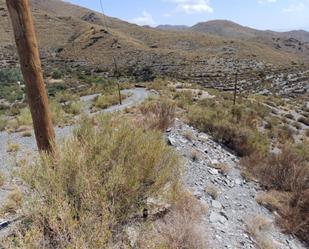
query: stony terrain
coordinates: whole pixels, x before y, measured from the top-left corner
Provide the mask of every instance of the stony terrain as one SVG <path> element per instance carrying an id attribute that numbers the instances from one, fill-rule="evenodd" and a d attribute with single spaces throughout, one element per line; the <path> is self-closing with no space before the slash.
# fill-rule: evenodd
<path id="1" fill-rule="evenodd" d="M 241 171 L 238 163 L 239 159 L 225 148 L 219 144 L 213 141 L 211 137 L 204 133 L 200 132 L 178 120 L 175 125 L 168 133 L 168 141 L 186 158 L 185 182 L 189 189 L 204 205 L 208 205 L 209 209 L 208 215 L 205 218 L 211 248 L 215 249 L 228 248 L 257 248 L 261 243 L 261 238 L 272 246 L 267 248 L 290 249 L 297 249 L 306 248 L 299 241 L 292 236 L 281 233 L 279 229 L 274 223 L 275 215 L 271 213 L 266 209 L 258 204 L 255 200 L 256 194 L 262 191 L 258 184 L 251 182 L 247 182 L 241 175 Z M 259 219 L 264 219 L 268 220 L 270 224 L 267 230 L 263 231 L 258 239 L 250 235 L 249 230 L 250 226 L 254 226 Z M 210 186 L 217 189 L 218 198 L 213 198 L 206 189 Z M 216 169 L 220 165 L 224 165 L 228 168 L 222 170 Z"/>

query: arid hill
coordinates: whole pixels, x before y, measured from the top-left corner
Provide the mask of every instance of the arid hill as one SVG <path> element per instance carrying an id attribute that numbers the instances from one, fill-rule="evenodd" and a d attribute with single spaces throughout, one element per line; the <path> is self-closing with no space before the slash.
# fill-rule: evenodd
<path id="1" fill-rule="evenodd" d="M 210 77 L 214 78 L 212 84 L 227 78 L 235 72 L 236 68 L 244 74 L 243 78 L 251 78 L 251 72 L 255 77 L 259 72 L 272 71 L 281 73 L 296 67 L 307 67 L 309 59 L 309 45 L 305 42 L 306 38 L 302 41 L 297 39 L 307 37 L 307 32 L 300 33 L 296 31 L 284 34 L 268 31 L 259 31 L 227 21 L 215 21 L 198 24 L 185 31 L 163 30 L 147 27 L 141 27 L 118 19 L 105 16 L 97 12 L 58 0 L 32 0 L 31 3 L 45 67 L 49 66 L 66 64 L 76 66 L 86 66 L 95 67 L 103 71 L 111 71 L 113 67 L 113 57 L 115 57 L 122 72 L 128 74 L 151 73 L 195 80 L 199 82 L 208 82 Z M 16 59 L 11 26 L 8 19 L 8 15 L 4 0 L 0 0 L 0 49 L 1 53 L 0 66 L 13 64 Z"/>

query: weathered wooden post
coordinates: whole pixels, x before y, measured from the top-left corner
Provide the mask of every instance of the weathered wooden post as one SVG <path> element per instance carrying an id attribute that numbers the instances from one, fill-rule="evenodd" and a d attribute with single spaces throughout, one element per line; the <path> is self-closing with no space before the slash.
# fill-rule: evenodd
<path id="1" fill-rule="evenodd" d="M 55 139 L 55 135 L 50 112 L 48 105 L 48 98 L 44 82 L 37 40 L 34 27 L 32 14 L 30 9 L 29 0 L 6 0 L 6 2 L 11 19 L 13 27 L 17 49 L 20 61 L 23 76 L 26 86 L 26 91 L 30 108 L 38 149 L 42 151 L 52 152 L 52 145 Z"/>

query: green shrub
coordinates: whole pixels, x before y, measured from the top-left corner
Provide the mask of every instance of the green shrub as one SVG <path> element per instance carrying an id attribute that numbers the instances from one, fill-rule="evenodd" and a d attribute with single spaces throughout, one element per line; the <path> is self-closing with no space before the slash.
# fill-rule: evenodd
<path id="1" fill-rule="evenodd" d="M 61 79 L 63 75 L 61 71 L 57 70 L 52 73 L 52 78 L 55 79 Z"/>
<path id="2" fill-rule="evenodd" d="M 19 81 L 21 82 L 23 79 L 21 72 L 19 68 L 14 68 L 10 69 L 1 69 L 0 72 L 0 82 L 3 84 L 13 83 L 17 83 Z"/>
<path id="3" fill-rule="evenodd" d="M 84 121 L 79 129 L 74 132 L 74 136 L 65 142 L 60 148 L 56 149 L 57 157 L 42 155 L 34 165 L 23 166 L 21 177 L 35 194 L 27 212 L 27 217 L 19 226 L 16 236 L 5 242 L 10 246 L 16 248 L 42 248 L 43 243 L 45 248 L 107 248 L 108 240 L 117 234 L 122 224 L 126 224 L 143 211 L 146 198 L 161 193 L 164 187 L 167 197 L 172 198 L 178 185 L 180 160 L 173 150 L 167 146 L 161 134 L 155 131 L 145 131 L 119 119 L 113 120 L 105 116 L 99 120 L 99 126 L 95 129 L 90 121 Z"/>

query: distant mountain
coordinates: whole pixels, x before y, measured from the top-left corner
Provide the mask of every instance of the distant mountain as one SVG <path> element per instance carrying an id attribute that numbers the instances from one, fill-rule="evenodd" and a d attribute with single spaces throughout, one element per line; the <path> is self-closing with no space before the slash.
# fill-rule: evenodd
<path id="1" fill-rule="evenodd" d="M 163 30 L 167 30 L 182 31 L 187 30 L 191 27 L 184 25 L 160 25 L 156 27 L 158 29 Z"/>
<path id="2" fill-rule="evenodd" d="M 223 20 L 212 20 L 214 21 L 202 22 L 201 22 L 191 27 L 190 30 L 198 32 L 207 33 L 208 33 L 225 37 L 229 38 L 242 39 L 250 39 L 255 37 L 258 36 L 261 31 L 256 30 L 248 27 L 242 26 L 238 24 L 231 21 Z"/>
<path id="3" fill-rule="evenodd" d="M 293 37 L 296 39 L 301 40 L 299 41 L 309 42 L 309 32 L 304 30 L 295 30 L 293 31 L 285 32 L 281 33 L 286 36 Z"/>

